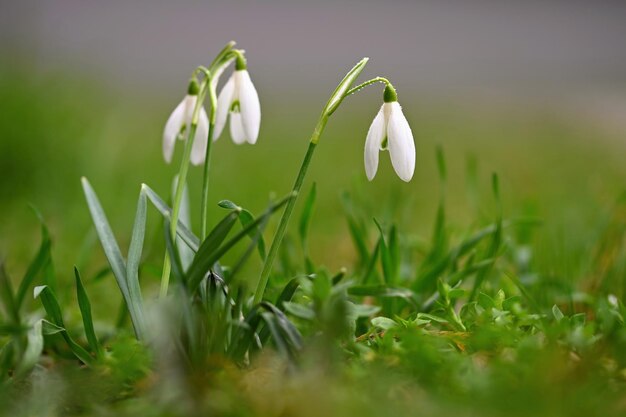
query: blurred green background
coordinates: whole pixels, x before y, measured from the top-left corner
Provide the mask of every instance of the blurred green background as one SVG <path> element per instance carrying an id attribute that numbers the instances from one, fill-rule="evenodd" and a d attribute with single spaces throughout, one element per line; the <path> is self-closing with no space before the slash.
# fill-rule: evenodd
<path id="1" fill-rule="evenodd" d="M 583 271 L 559 271 L 586 262 L 580 255 L 592 247 L 626 182 L 626 116 L 626 54 L 623 50 L 625 8 L 618 3 L 592 11 L 578 2 L 549 2 L 541 6 L 514 3 L 496 9 L 487 2 L 469 2 L 455 6 L 395 1 L 381 5 L 364 2 L 287 3 L 276 0 L 263 5 L 246 2 L 216 4 L 139 2 L 115 7 L 66 1 L 3 4 L 0 80 L 0 202 L 0 255 L 18 276 L 38 246 L 39 224 L 28 204 L 39 208 L 53 234 L 56 269 L 69 277 L 75 262 L 94 272 L 104 263 L 98 251 L 89 251 L 95 237 L 80 186 L 80 176 L 87 176 L 97 191 L 122 246 L 127 246 L 140 184 L 144 182 L 166 197 L 179 162 L 166 166 L 161 155 L 161 133 L 168 115 L 184 94 L 188 75 L 196 65 L 207 64 L 227 40 L 234 39 L 248 52 L 250 72 L 260 94 L 263 115 L 260 139 L 256 146 L 235 146 L 225 133 L 214 147 L 210 200 L 230 199 L 258 214 L 272 195 L 283 195 L 290 189 L 321 107 L 345 72 L 363 55 L 372 58 L 362 77 L 384 75 L 393 80 L 416 139 L 417 167 L 413 181 L 406 185 L 395 176 L 385 153 L 376 179 L 368 184 L 363 169 L 363 149 L 366 132 L 381 103 L 382 90 L 375 88 L 347 100 L 332 118 L 313 161 L 305 189 L 317 181 L 318 199 L 310 237 L 312 259 L 333 268 L 350 265 L 354 256 L 341 204 L 341 194 L 348 191 L 369 215 L 425 236 L 431 228 L 439 192 L 434 155 L 437 144 L 445 149 L 449 170 L 448 198 L 451 218 L 461 231 L 480 209 L 488 217 L 490 173 L 499 172 L 506 216 L 534 216 L 545 220 L 536 238 L 545 243 L 546 270 L 574 278 Z M 468 190 L 467 161 L 476 161 L 480 206 L 476 207 Z M 197 225 L 201 168 L 193 168 L 190 175 L 194 221 Z M 150 218 L 152 241 L 161 237 L 159 218 L 154 211 Z M 160 262 L 160 248 L 148 246 L 146 258 Z M 570 262 L 555 262 L 560 255 L 571 257 Z M 216 220 L 220 210 L 214 205 L 210 215 Z"/>

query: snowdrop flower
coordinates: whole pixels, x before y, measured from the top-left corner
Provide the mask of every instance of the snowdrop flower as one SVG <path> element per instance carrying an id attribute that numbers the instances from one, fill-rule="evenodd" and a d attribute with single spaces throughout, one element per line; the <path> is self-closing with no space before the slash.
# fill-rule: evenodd
<path id="1" fill-rule="evenodd" d="M 167 121 L 164 129 L 163 140 L 163 155 L 166 163 L 170 163 L 173 155 L 176 139 L 185 140 L 189 131 L 192 120 L 194 110 L 198 97 L 199 87 L 196 80 L 192 80 L 189 86 L 187 95 L 174 110 Z M 209 123 L 206 110 L 202 107 L 200 111 L 190 158 L 192 164 L 197 165 L 204 163 L 207 142 Z"/>
<path id="2" fill-rule="evenodd" d="M 245 61 L 241 55 L 236 58 L 235 70 L 221 91 L 217 99 L 216 120 L 214 140 L 218 139 L 224 129 L 228 115 L 230 114 L 230 132 L 233 142 L 237 144 L 242 144 L 246 142 L 253 144 L 257 141 L 260 125 L 261 116 L 259 98 L 256 90 L 250 78 Z"/>
<path id="3" fill-rule="evenodd" d="M 393 87 L 388 84 L 384 92 L 384 103 L 370 126 L 366 139 L 364 159 L 367 178 L 371 181 L 374 177 L 377 171 L 379 159 L 379 152 L 388 149 L 390 154 L 392 165 L 398 176 L 405 182 L 410 181 L 414 173 L 415 165 L 415 147 L 411 129 L 397 100 L 397 95 Z"/>

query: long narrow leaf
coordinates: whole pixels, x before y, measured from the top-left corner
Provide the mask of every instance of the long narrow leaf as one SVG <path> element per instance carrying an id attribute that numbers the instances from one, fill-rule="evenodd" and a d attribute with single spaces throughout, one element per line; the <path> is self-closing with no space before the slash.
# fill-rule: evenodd
<path id="1" fill-rule="evenodd" d="M 180 283 L 184 283 L 185 281 L 184 269 L 183 268 L 179 253 L 176 249 L 170 231 L 170 223 L 168 219 L 166 219 L 164 225 L 164 232 L 166 247 L 170 258 L 172 269 L 172 273 L 175 279 Z"/>
<path id="2" fill-rule="evenodd" d="M 12 287 L 10 279 L 5 269 L 3 261 L 0 261 L 0 298 L 2 302 L 5 312 L 10 318 L 12 322 L 16 324 L 20 322 L 19 313 Z"/>
<path id="3" fill-rule="evenodd" d="M 329 117 L 336 110 L 345 97 L 346 93 L 363 70 L 369 59 L 370 58 L 364 58 L 356 64 L 346 75 L 339 84 L 331 96 L 331 97 L 324 110 L 325 114 Z"/>
<path id="4" fill-rule="evenodd" d="M 83 176 L 82 181 L 83 189 L 96 230 L 104 251 L 118 284 L 123 296 L 126 301 L 130 298 L 126 278 L 126 265 L 103 209 L 93 189 L 87 179 Z"/>
<path id="5" fill-rule="evenodd" d="M 49 233 L 38 212 L 36 212 L 41 222 L 41 228 L 42 240 L 38 252 L 28 267 L 26 272 L 20 283 L 16 296 L 16 303 L 18 310 L 20 309 L 31 285 L 37 275 L 41 271 L 43 271 L 47 263 L 51 261 L 51 256 L 50 252 L 51 248 L 51 242 Z"/>
<path id="6" fill-rule="evenodd" d="M 269 208 L 260 216 L 256 218 L 253 222 L 249 224 L 238 233 L 222 245 L 215 251 L 204 256 L 199 256 L 201 250 L 199 250 L 188 274 L 188 286 L 191 292 L 193 293 L 210 267 L 226 253 L 239 241 L 260 224 L 268 217 L 272 215 L 277 210 L 287 203 L 295 195 L 290 193 L 287 197 L 274 204 Z M 212 236 L 209 235 L 205 242 Z M 202 246 L 206 244 L 204 242 Z"/>
<path id="7" fill-rule="evenodd" d="M 136 335 L 141 340 L 145 333 L 145 322 L 141 289 L 139 283 L 139 266 L 144 242 L 146 222 L 147 201 L 144 192 L 140 192 L 137 205 L 137 209 L 128 253 L 126 271 L 126 280 L 128 291 L 128 295 L 127 304 Z"/>
<path id="8" fill-rule="evenodd" d="M 215 255 L 218 251 L 219 247 L 226 238 L 232 228 L 237 220 L 239 214 L 239 210 L 234 210 L 225 216 L 214 228 L 200 246 L 188 271 L 188 283 L 191 290 L 193 292 L 204 276 L 212 266 L 219 258 Z"/>
<path id="9" fill-rule="evenodd" d="M 38 362 L 43 350 L 44 344 L 44 340 L 42 332 L 42 326 L 43 318 L 34 323 L 27 336 L 27 345 L 16 371 L 17 376 L 20 377 L 26 375 Z"/>
<path id="10" fill-rule="evenodd" d="M 156 209 L 161 213 L 161 215 L 171 221 L 171 217 L 172 209 L 165 203 L 163 199 L 146 184 L 142 184 L 142 190 Z M 189 230 L 183 222 L 179 219 L 177 229 L 177 234 L 187 245 L 191 249 L 195 252 L 197 252 L 200 245 L 200 241 L 198 237 Z"/>
<path id="11" fill-rule="evenodd" d="M 77 297 L 84 327 L 86 338 L 92 350 L 99 359 L 102 355 L 101 347 L 96 335 L 93 323 L 92 315 L 91 304 L 81 279 L 78 269 L 74 267 L 76 285 Z"/>
<path id="12" fill-rule="evenodd" d="M 93 363 L 93 359 L 85 349 L 79 345 L 71 338 L 66 329 L 64 323 L 61 310 L 57 299 L 53 291 L 46 285 L 35 287 L 34 292 L 34 298 L 40 298 L 48 316 L 52 319 L 52 323 L 64 329 L 62 335 L 68 345 L 76 357 L 84 363 L 89 365 Z"/>

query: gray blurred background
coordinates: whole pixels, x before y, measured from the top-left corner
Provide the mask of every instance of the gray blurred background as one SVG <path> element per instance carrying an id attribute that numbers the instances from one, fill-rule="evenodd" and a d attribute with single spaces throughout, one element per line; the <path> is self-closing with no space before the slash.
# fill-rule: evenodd
<path id="1" fill-rule="evenodd" d="M 2 65 L 10 65 L 17 55 L 37 66 L 39 71 L 74 71 L 95 75 L 112 87 L 143 88 L 170 94 L 181 89 L 173 80 L 183 80 L 195 65 L 208 61 L 225 42 L 234 38 L 247 50 L 255 79 L 267 94 L 281 94 L 285 100 L 294 100 L 304 91 L 321 101 L 332 84 L 349 64 L 364 56 L 371 56 L 370 73 L 391 74 L 402 93 L 426 92 L 456 96 L 475 94 L 484 97 L 501 98 L 502 94 L 545 99 L 571 100 L 571 104 L 586 106 L 591 113 L 606 104 L 622 104 L 626 81 L 626 2 L 620 1 L 399 1 L 285 1 L 143 1 L 126 2 L 68 1 L 34 1 L 3 2 L 0 17 L 0 39 L 2 49 L 13 54 Z"/>

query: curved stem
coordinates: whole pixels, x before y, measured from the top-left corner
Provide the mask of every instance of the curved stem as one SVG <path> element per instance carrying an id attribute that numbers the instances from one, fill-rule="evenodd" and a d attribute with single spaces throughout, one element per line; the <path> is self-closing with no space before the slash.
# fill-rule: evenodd
<path id="1" fill-rule="evenodd" d="M 351 85 L 359 75 L 368 61 L 368 58 L 362 58 L 346 75 L 334 90 L 324 108 L 313 133 L 310 140 L 308 148 L 295 181 L 292 192 L 295 196 L 287 203 L 274 236 L 269 252 L 267 256 L 258 282 L 253 301 L 255 305 L 262 301 L 273 265 L 276 256 L 285 233 L 287 225 L 297 200 L 298 195 L 303 183 L 315 149 L 324 130 L 329 118 L 339 106 L 347 94 Z"/>
<path id="2" fill-rule="evenodd" d="M 277 254 L 286 230 L 286 228 L 293 210 L 313 155 L 315 149 L 328 120 L 328 116 L 323 114 L 316 127 L 311 139 L 292 190 L 294 196 L 286 205 L 266 259 L 258 282 L 253 301 L 253 304 L 257 304 L 262 301 L 272 268 L 274 260 Z"/>
<path id="3" fill-rule="evenodd" d="M 205 78 L 202 82 L 200 90 L 194 108 L 185 146 L 181 163 L 178 175 L 178 179 L 172 209 L 172 213 L 170 225 L 170 233 L 174 242 L 176 237 L 176 232 L 185 183 L 190 163 L 190 158 L 198 122 L 198 119 L 206 91 L 206 87 L 210 78 Z M 161 280 L 160 293 L 160 297 L 165 297 L 167 294 L 171 269 L 171 264 L 168 253 L 166 251 Z"/>
<path id="4" fill-rule="evenodd" d="M 216 117 L 217 97 L 215 87 L 217 82 L 209 73 L 207 86 L 209 94 L 210 105 L 209 114 L 209 125 L 204 167 L 203 174 L 203 184 L 201 202 L 201 239 L 205 239 L 207 232 L 208 193 L 209 181 L 210 161 L 214 130 Z"/>
<path id="5" fill-rule="evenodd" d="M 375 78 L 368 80 L 349 90 L 344 94 L 344 98 L 355 93 L 371 85 L 379 82 L 383 83 L 387 86 L 391 86 L 391 82 L 387 79 L 383 77 L 375 77 Z"/>
<path id="6" fill-rule="evenodd" d="M 209 124 L 208 138 L 205 159 L 203 177 L 203 183 L 201 205 L 201 239 L 205 238 L 207 234 L 208 201 L 209 174 L 210 168 L 210 161 L 214 130 L 215 123 L 212 120 Z M 211 108 L 214 108 L 213 103 Z"/>

